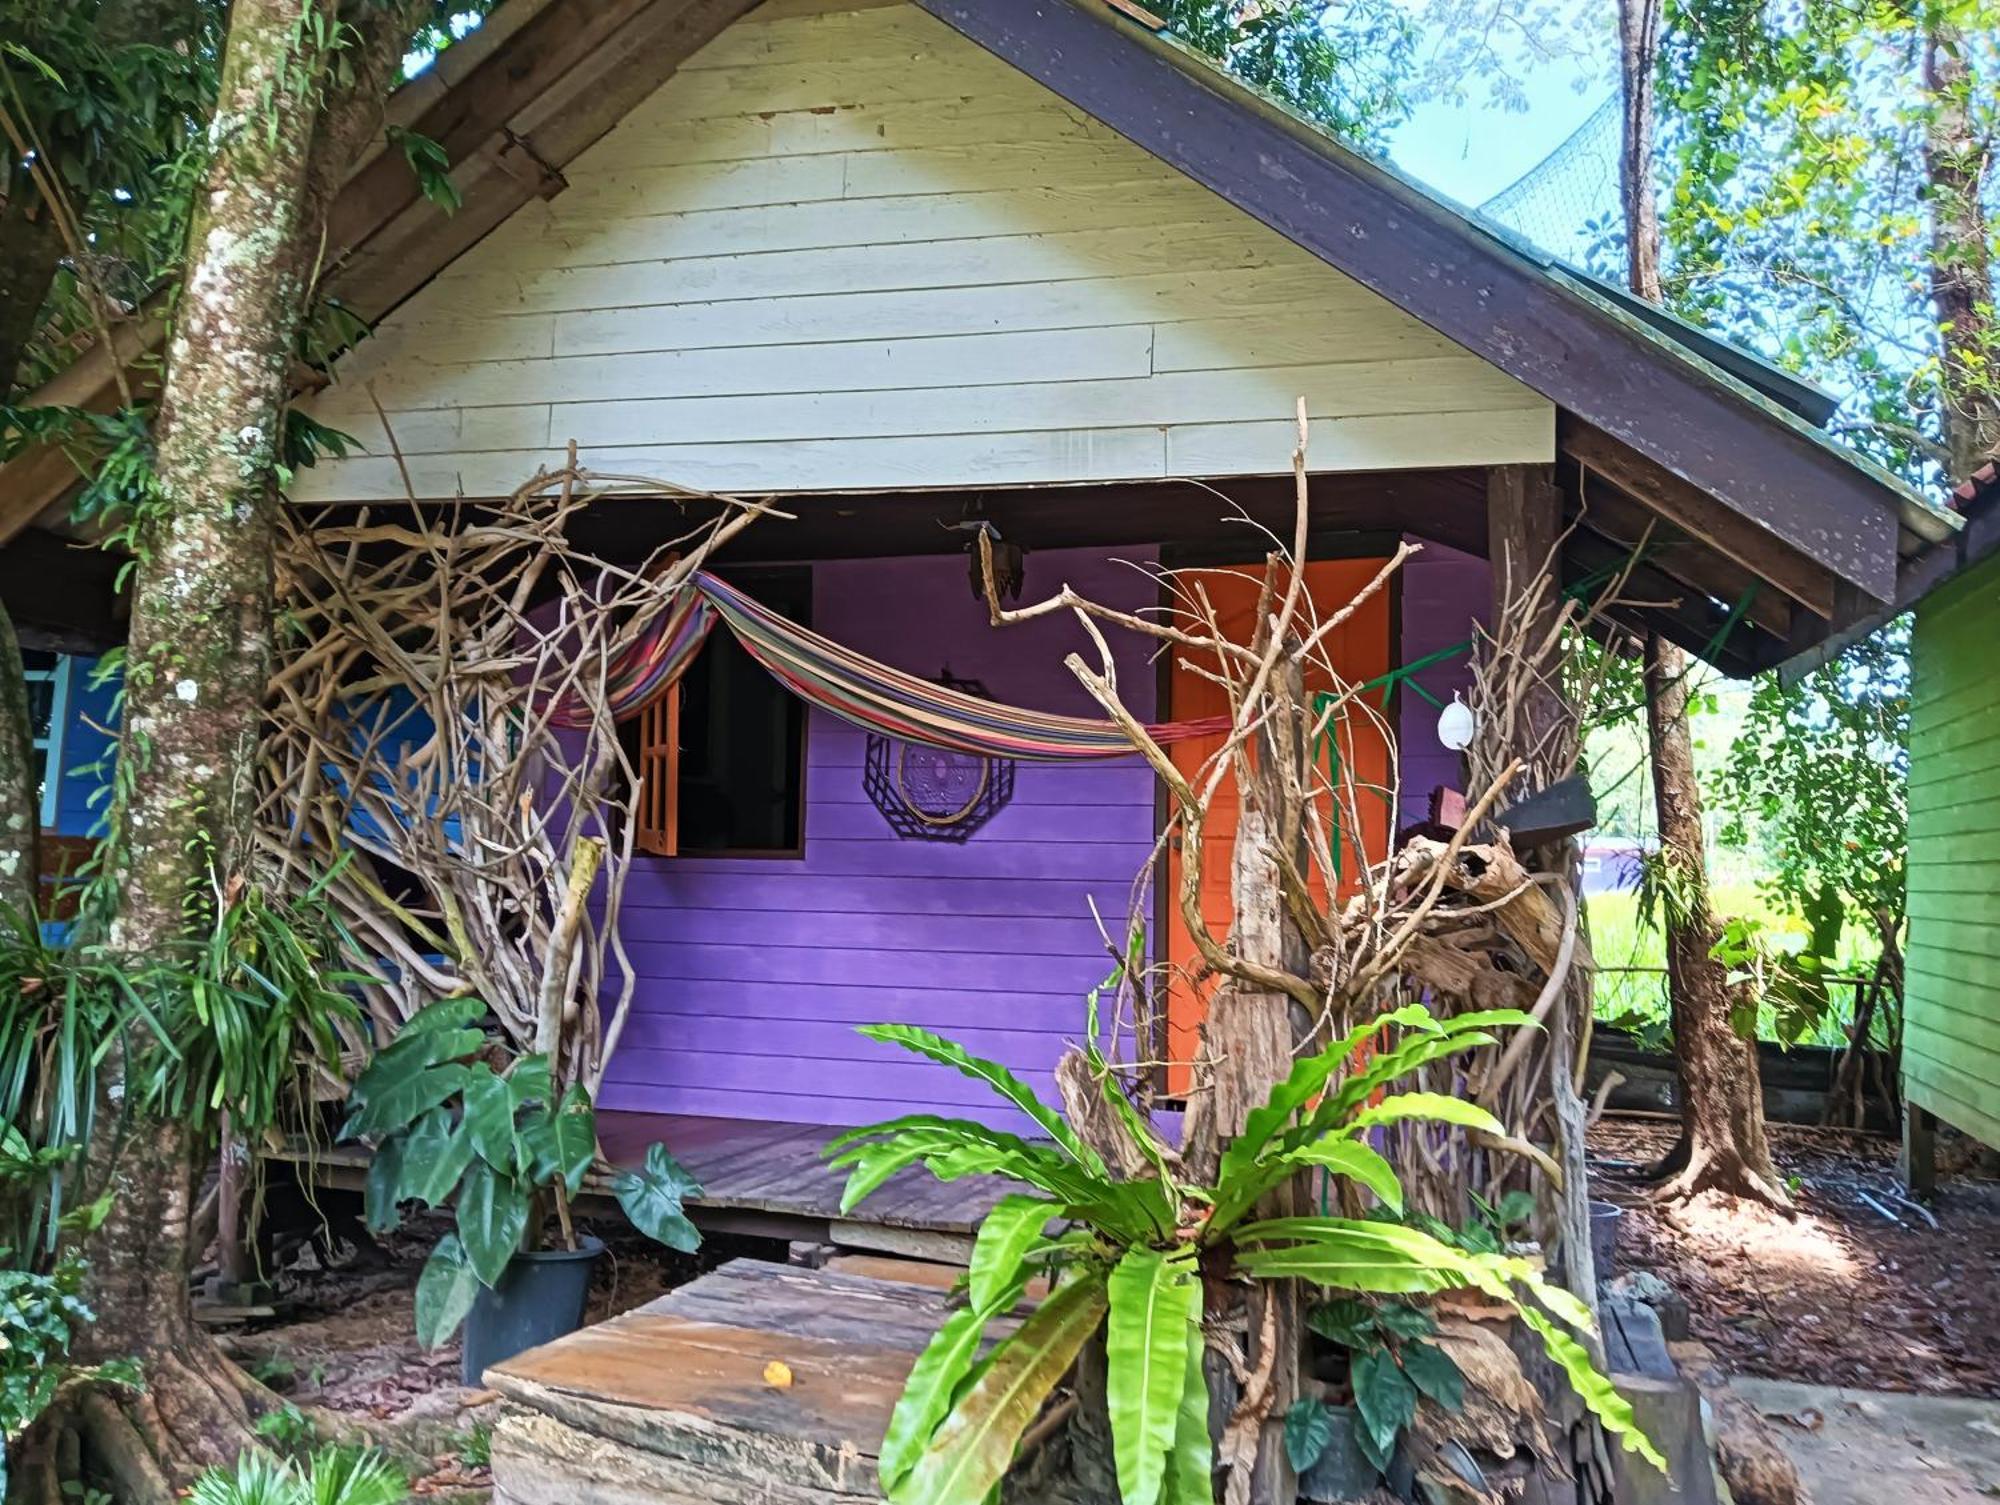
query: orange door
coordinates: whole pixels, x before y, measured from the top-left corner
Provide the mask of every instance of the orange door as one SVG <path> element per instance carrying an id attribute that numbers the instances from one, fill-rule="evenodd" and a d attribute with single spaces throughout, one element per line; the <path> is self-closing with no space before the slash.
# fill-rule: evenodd
<path id="1" fill-rule="evenodd" d="M 1332 724 L 1343 779 L 1356 783 L 1358 811 L 1343 811 L 1339 820 L 1343 896 L 1351 888 L 1359 869 L 1387 853 L 1390 834 L 1389 748 L 1380 720 L 1352 707 Z M 1187 1091 L 1201 1023 L 1216 980 L 1208 975 L 1179 913 L 1180 861 L 1177 847 L 1169 856 L 1167 954 L 1171 969 L 1167 1008 L 1168 1091 L 1179 1096 Z M 1372 681 L 1390 669 L 1390 601 L 1387 587 L 1371 598 L 1327 638 L 1326 657 L 1347 687 Z M 1220 788 L 1206 816 L 1207 841 L 1201 878 L 1201 910 L 1210 933 L 1222 940 L 1231 924 L 1230 852 L 1240 809 L 1233 778 Z M 1242 643 L 1251 639 L 1262 574 L 1261 566 L 1201 572 L 1202 582 L 1228 636 Z M 1321 620 L 1348 603 L 1380 571 L 1382 560 L 1327 560 L 1307 564 L 1307 591 Z M 1170 675 L 1168 716 L 1175 721 L 1228 713 L 1221 687 L 1185 666 L 1178 653 Z M 1176 744 L 1171 751 L 1176 766 L 1192 776 L 1223 743 L 1220 735 Z M 1331 689 L 1323 674 L 1307 682 L 1308 692 Z M 1380 713 L 1383 697 L 1379 690 L 1366 696 L 1367 705 Z M 1322 818 L 1335 830 L 1331 798 L 1322 805 Z M 1324 881 L 1314 873 L 1315 893 L 1324 902 Z M 1328 753 L 1322 747 L 1319 759 L 1325 769 Z"/>

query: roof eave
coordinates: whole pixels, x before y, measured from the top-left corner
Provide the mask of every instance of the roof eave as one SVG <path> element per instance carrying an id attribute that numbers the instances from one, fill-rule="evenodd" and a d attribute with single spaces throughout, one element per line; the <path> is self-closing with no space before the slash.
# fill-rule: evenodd
<path id="1" fill-rule="evenodd" d="M 1090 0 L 916 0 L 928 12 L 1299 245 L 1613 438 L 1754 521 L 1777 539 L 1879 601 L 1894 596 L 1900 528 L 1949 532 L 1953 524 L 1889 475 L 1857 460 L 1794 414 L 1600 297 L 1594 297 L 1505 239 L 1172 40 Z"/>

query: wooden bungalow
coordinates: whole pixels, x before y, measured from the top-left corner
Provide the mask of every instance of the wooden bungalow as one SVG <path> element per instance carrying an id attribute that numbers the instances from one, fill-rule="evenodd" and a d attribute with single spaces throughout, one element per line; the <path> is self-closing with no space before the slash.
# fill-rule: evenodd
<path id="1" fill-rule="evenodd" d="M 1821 393 L 1535 252 L 1334 140 L 1178 45 L 1123 0 L 512 0 L 394 97 L 390 119 L 443 145 L 465 205 L 450 216 L 420 197 L 398 152 L 359 164 L 333 218 L 330 289 L 376 327 L 302 404 L 361 448 L 298 474 L 295 501 L 334 504 L 502 495 L 575 441 L 592 467 L 785 498 L 793 519 L 747 530 L 721 566 L 736 586 L 860 655 L 1024 706 L 1092 714 L 1060 660 L 1080 639 L 1056 618 L 997 632 L 968 584 L 966 541 L 982 527 L 1022 550 L 1029 595 L 1069 583 L 1115 605 L 1156 605 L 1156 581 L 1119 561 L 1226 567 L 1262 556 L 1256 522 L 1288 520 L 1294 401 L 1309 412 L 1315 587 L 1340 600 L 1406 537 L 1426 547 L 1339 639 L 1338 666 L 1357 683 L 1412 669 L 1383 700 L 1400 762 L 1401 807 L 1364 814 L 1354 845 L 1377 855 L 1459 766 L 1437 737 L 1438 704 L 1467 682 L 1461 644 L 1488 607 L 1490 537 L 1557 535 L 1566 586 L 1636 560 L 1627 618 L 1738 674 L 1793 659 L 1895 597 L 1900 561 L 1951 538 L 1959 523 L 1828 440 Z M 868 735 L 790 698 L 718 636 L 683 698 L 654 855 L 630 884 L 624 934 L 646 977 L 602 1101 L 610 1110 L 683 1119 L 665 1131 L 720 1204 L 827 1225 L 829 1194 L 772 1179 L 776 1148 L 911 1108 L 965 1108 L 949 1075 L 905 1064 L 853 1034 L 860 1021 L 914 1020 L 1044 1079 L 1105 964 L 1090 902 L 1116 914 L 1158 828 L 1152 776 L 1136 763 L 1013 768 L 972 829 L 912 829 L 870 791 Z M 85 654 L 118 634 L 108 575 L 47 588 L 85 557 L 63 548 L 67 462 L 32 452 L 0 468 L 0 590 L 45 649 Z M 48 749 L 55 829 L 81 832 L 107 692 L 62 659 L 71 690 Z M 1120 644 L 1135 711 L 1164 719 L 1201 715 L 1209 686 Z M 669 503 L 629 497 L 589 516 L 594 546 L 637 556 L 675 526 Z M 110 407 L 112 352 L 95 350 L 44 398 Z M 1191 986 L 1169 1000 L 1168 1054 L 1185 1062 L 1201 1004 Z M 977 1209 L 911 1215 L 917 1228 L 962 1234 Z M 1389 767 L 1382 741 L 1353 755 Z"/>
<path id="2" fill-rule="evenodd" d="M 2000 820 L 2000 700 L 1982 666 L 2000 628 L 2000 462 L 1986 464 L 1950 497 L 1964 527 L 1950 539 L 1904 561 L 1893 600 L 1863 616 L 1789 666 L 1796 671 L 1822 662 L 1837 648 L 1905 611 L 1913 611 L 1908 843 L 1901 1083 L 1905 1110 L 1905 1173 L 1913 1185 L 1928 1192 L 1934 1181 L 1935 1124 L 1939 1119 L 1991 1148 L 2000 1149 L 2000 859 L 1992 848 Z"/>

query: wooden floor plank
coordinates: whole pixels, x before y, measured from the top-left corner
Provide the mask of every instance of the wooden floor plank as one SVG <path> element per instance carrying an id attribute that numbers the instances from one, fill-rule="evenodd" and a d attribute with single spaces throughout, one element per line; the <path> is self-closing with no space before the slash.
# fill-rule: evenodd
<path id="1" fill-rule="evenodd" d="M 767 1207 L 773 1203 L 823 1215 L 837 1211 L 840 1187 L 845 1176 L 826 1166 L 823 1147 L 833 1135 L 825 1129 L 800 1126 L 788 1135 L 762 1147 L 750 1162 L 732 1166 L 728 1178 L 728 1196 Z"/>
<path id="2" fill-rule="evenodd" d="M 606 1110 L 596 1115 L 600 1142 L 606 1158 L 615 1166 L 637 1166 L 652 1143 L 659 1142 L 702 1184 L 702 1195 L 688 1203 L 698 1216 L 703 1207 L 809 1220 L 837 1220 L 875 1227 L 971 1236 L 1002 1196 L 1022 1188 L 1002 1177 L 980 1176 L 942 1184 L 919 1166 L 902 1171 L 847 1214 L 839 1206 L 846 1175 L 827 1166 L 824 1147 L 844 1130 L 830 1126 Z M 297 1164 L 307 1177 L 329 1182 L 336 1171 L 354 1178 L 364 1171 L 370 1152 L 360 1143 L 308 1148 L 300 1143 L 273 1157 Z M 606 1182 L 594 1176 L 587 1190 L 602 1197 Z"/>

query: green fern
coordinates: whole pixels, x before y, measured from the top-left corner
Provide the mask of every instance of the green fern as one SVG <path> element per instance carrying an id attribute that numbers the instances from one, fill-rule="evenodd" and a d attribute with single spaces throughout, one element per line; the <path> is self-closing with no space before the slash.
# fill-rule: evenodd
<path id="1" fill-rule="evenodd" d="M 1000 1200 L 980 1229 L 967 1279 L 967 1304 L 953 1311 L 911 1371 L 878 1459 L 882 1488 L 897 1505 L 983 1505 L 1005 1475 L 1022 1436 L 1084 1343 L 1103 1325 L 1107 1356 L 1106 1398 L 1123 1505 L 1189 1505 L 1210 1500 L 1210 1449 L 1202 1355 L 1203 1288 L 1196 1264 L 1220 1252 L 1242 1277 L 1305 1280 L 1334 1292 L 1410 1296 L 1471 1287 L 1516 1307 L 1594 1414 L 1635 1454 L 1662 1464 L 1625 1405 L 1566 1329 L 1589 1331 L 1589 1311 L 1520 1258 L 1469 1252 L 1395 1220 L 1404 1199 L 1393 1169 L 1364 1137 L 1379 1125 L 1416 1120 L 1502 1133 L 1492 1116 L 1465 1100 L 1424 1092 L 1385 1093 L 1423 1066 L 1496 1041 L 1491 1029 L 1533 1027 L 1526 1014 L 1500 1009 L 1440 1020 L 1414 1005 L 1381 1016 L 1297 1063 L 1224 1154 L 1215 1185 L 1183 1185 L 1172 1172 L 1176 1159 L 1102 1070 L 1106 1098 L 1144 1152 L 1148 1174 L 1122 1179 L 1015 1075 L 932 1033 L 901 1024 L 861 1030 L 983 1082 L 1048 1135 L 1044 1144 L 968 1121 L 919 1114 L 853 1131 L 828 1146 L 832 1165 L 849 1173 L 841 1206 L 849 1211 L 894 1174 L 919 1164 L 946 1181 L 968 1174 L 1004 1174 L 1032 1189 Z M 1311 1168 L 1365 1187 L 1386 1212 L 1385 1220 L 1300 1218 L 1246 1222 L 1265 1195 Z M 1019 1327 L 980 1353 L 996 1320 L 1015 1311 L 1034 1276 L 1050 1276 L 1055 1289 Z M 1072 1226 L 1058 1238 L 1045 1233 L 1057 1219 Z M 1371 1043 L 1381 1047 L 1357 1067 L 1356 1055 Z"/>
<path id="2" fill-rule="evenodd" d="M 302 1463 L 294 1463 L 260 1449 L 245 1449 L 232 1466 L 208 1470 L 197 1480 L 189 1497 L 191 1505 L 397 1505 L 408 1498 L 408 1482 L 403 1473 L 379 1453 L 330 1446 L 314 1453 Z"/>

